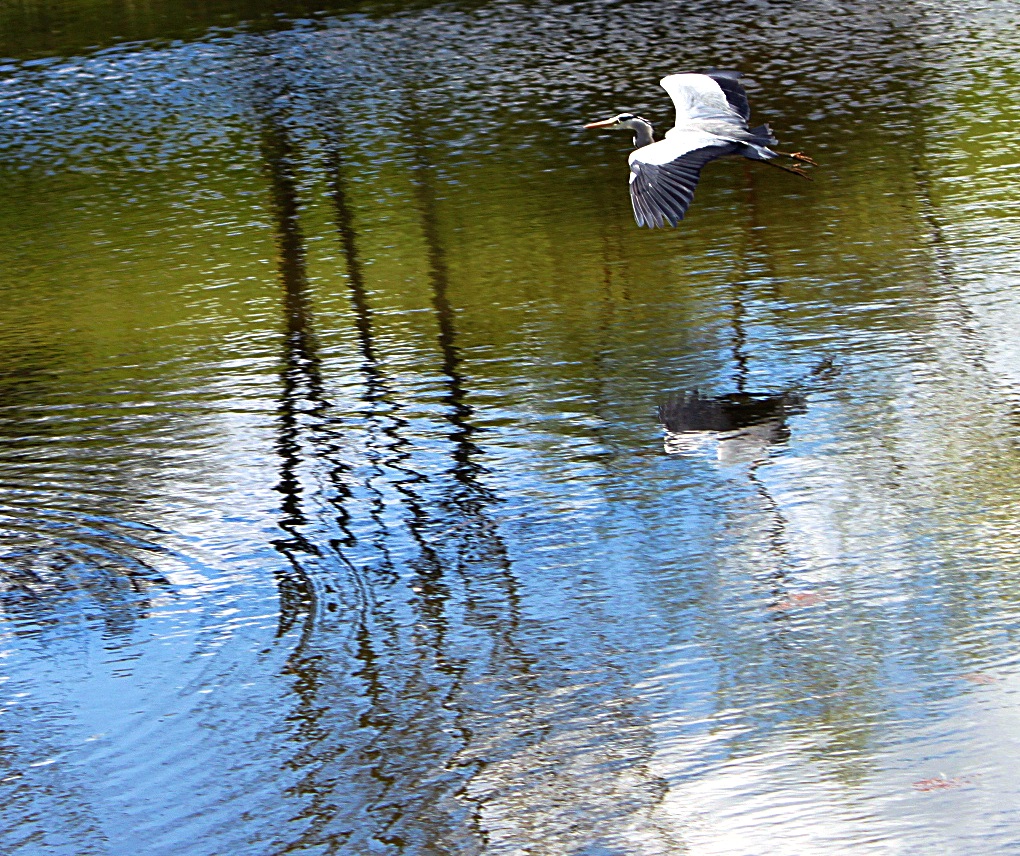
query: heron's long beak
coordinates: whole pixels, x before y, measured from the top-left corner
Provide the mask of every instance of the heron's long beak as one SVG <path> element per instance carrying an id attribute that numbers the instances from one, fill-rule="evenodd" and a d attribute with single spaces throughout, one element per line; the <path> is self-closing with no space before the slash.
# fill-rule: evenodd
<path id="1" fill-rule="evenodd" d="M 595 122 L 584 125 L 584 129 L 591 129 L 608 128 L 613 127 L 616 123 L 616 116 L 608 119 Z"/>

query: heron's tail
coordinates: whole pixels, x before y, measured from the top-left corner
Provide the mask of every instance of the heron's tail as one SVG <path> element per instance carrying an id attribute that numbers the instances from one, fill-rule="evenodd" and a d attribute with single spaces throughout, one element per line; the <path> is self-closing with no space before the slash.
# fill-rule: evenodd
<path id="1" fill-rule="evenodd" d="M 814 161 L 799 153 L 794 155 L 788 153 L 775 151 L 762 144 L 755 141 L 747 141 L 739 153 L 749 159 L 763 162 L 788 172 L 794 173 L 808 180 L 813 180 L 799 165 L 787 166 L 779 163 L 775 160 L 781 156 L 807 162 L 814 165 Z"/>
<path id="2" fill-rule="evenodd" d="M 777 144 L 778 140 L 774 136 L 769 125 L 765 124 L 749 130 L 751 137 L 747 142 L 761 146 L 768 146 Z"/>

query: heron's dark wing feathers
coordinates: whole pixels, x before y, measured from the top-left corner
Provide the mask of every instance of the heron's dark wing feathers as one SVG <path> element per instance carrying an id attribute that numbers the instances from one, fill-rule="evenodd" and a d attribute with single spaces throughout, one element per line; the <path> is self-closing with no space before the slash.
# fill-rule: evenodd
<path id="1" fill-rule="evenodd" d="M 702 167 L 709 161 L 732 153 L 739 147 L 735 143 L 701 147 L 685 153 L 674 160 L 663 163 L 648 162 L 634 156 L 630 163 L 631 172 L 630 191 L 633 210 L 638 225 L 653 228 L 667 225 L 674 226 L 683 219 L 692 200 Z"/>
<path id="2" fill-rule="evenodd" d="M 722 90 L 727 102 L 733 111 L 740 116 L 745 124 L 750 120 L 750 106 L 743 86 L 739 83 L 739 79 L 742 75 L 738 72 L 725 70 L 714 70 L 704 73 L 717 83 Z"/>
<path id="3" fill-rule="evenodd" d="M 700 176 L 700 168 L 692 165 L 658 165 L 636 162 L 631 166 L 633 179 L 630 185 L 630 193 L 636 221 L 641 226 L 656 228 L 668 224 L 674 227 L 683 218 L 693 198 L 694 191 Z"/>

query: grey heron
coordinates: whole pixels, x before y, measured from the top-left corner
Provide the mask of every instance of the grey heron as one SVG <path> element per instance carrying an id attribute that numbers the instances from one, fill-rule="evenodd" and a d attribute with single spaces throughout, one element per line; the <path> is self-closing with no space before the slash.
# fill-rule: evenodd
<path id="1" fill-rule="evenodd" d="M 659 82 L 670 96 L 676 108 L 676 124 L 660 142 L 654 140 L 652 123 L 629 112 L 585 125 L 585 129 L 620 129 L 633 131 L 635 149 L 629 156 L 631 201 L 637 225 L 655 228 L 668 224 L 675 227 L 685 216 L 704 165 L 717 158 L 733 155 L 764 162 L 805 178 L 810 178 L 799 166 L 776 163 L 778 156 L 816 166 L 806 154 L 781 152 L 768 148 L 777 142 L 768 125 L 749 128 L 750 108 L 738 71 L 710 71 L 703 74 L 687 73 L 669 75 Z"/>

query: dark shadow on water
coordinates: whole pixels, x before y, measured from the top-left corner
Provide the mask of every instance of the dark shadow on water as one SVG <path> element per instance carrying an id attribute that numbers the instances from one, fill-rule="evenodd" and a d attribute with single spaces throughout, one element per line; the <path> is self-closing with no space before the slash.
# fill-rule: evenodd
<path id="1" fill-rule="evenodd" d="M 762 581 L 768 586 L 773 618 L 782 624 L 788 617 L 782 604 L 789 602 L 792 559 L 787 534 L 788 520 L 759 471 L 776 449 L 791 441 L 790 418 L 807 412 L 809 392 L 822 387 L 840 371 L 830 360 L 824 359 L 796 384 L 781 392 L 755 394 L 742 391 L 714 396 L 704 396 L 696 389 L 674 393 L 658 405 L 658 417 L 665 430 L 664 447 L 667 454 L 679 456 L 702 455 L 706 446 L 713 446 L 719 463 L 728 466 L 739 464 L 745 473 L 764 520 L 764 540 L 771 561 Z M 746 359 L 738 362 L 738 378 L 742 383 L 746 375 Z M 738 336 L 737 341 L 742 347 L 743 339 Z"/>
<path id="2" fill-rule="evenodd" d="M 743 389 L 746 376 L 746 358 L 741 357 L 738 363 L 738 384 L 741 388 L 736 392 L 704 397 L 698 389 L 680 391 L 671 394 L 657 406 L 658 417 L 667 434 L 667 442 L 670 437 L 679 438 L 686 434 L 705 434 L 737 437 L 743 433 L 757 436 L 771 444 L 783 443 L 790 439 L 789 418 L 806 412 L 809 392 L 823 388 L 824 383 L 839 374 L 839 368 L 828 358 L 822 360 L 801 379 L 784 390 L 777 392 L 749 393 Z"/>
<path id="3" fill-rule="evenodd" d="M 790 435 L 787 420 L 789 416 L 805 412 L 806 397 L 798 392 L 786 392 L 778 394 L 754 394 L 741 392 L 703 398 L 697 389 L 672 395 L 658 408 L 659 419 L 668 432 L 676 434 L 691 432 L 727 433 L 753 428 L 771 443 L 784 442 Z"/>
<path id="4" fill-rule="evenodd" d="M 262 124 L 262 151 L 270 183 L 276 226 L 285 326 L 277 448 L 280 464 L 278 489 L 283 496 L 279 526 L 286 535 L 273 543 L 288 567 L 276 575 L 280 598 L 279 635 L 283 635 L 301 622 L 301 638 L 286 666 L 297 700 L 291 713 L 297 752 L 285 765 L 305 772 L 290 789 L 304 807 L 293 819 L 297 833 L 287 850 L 316 845 L 334 853 L 353 836 L 336 787 L 352 792 L 345 798 L 353 804 L 379 805 L 388 787 L 386 773 L 370 774 L 373 738 L 390 727 L 389 699 L 393 693 L 382 673 L 395 645 L 393 628 L 370 608 L 376 599 L 367 573 L 348 557 L 359 546 L 351 527 L 351 469 L 341 448 L 342 425 L 336 424 L 326 397 L 310 304 L 296 175 L 297 154 L 282 105 L 293 86 L 290 73 L 268 52 L 255 58 L 254 103 Z M 340 227 L 352 287 L 363 356 L 370 367 L 376 363 L 354 233 L 348 218 Z M 304 481 L 321 470 L 329 487 L 328 505 L 314 504 Z M 383 397 L 381 377 L 368 368 L 369 398 Z M 341 211 L 344 189 L 334 181 L 331 189 Z M 381 497 L 377 497 L 371 514 L 381 528 Z M 322 621 L 331 612 L 341 623 L 338 628 Z M 330 633 L 350 621 L 354 624 L 347 633 Z M 384 550 L 383 564 L 392 564 Z M 377 539 L 385 544 L 385 531 Z"/>
<path id="5" fill-rule="evenodd" d="M 307 620 L 314 616 L 317 604 L 314 585 L 305 566 L 304 557 L 319 555 L 319 549 L 303 532 L 308 522 L 302 507 L 302 490 L 299 469 L 303 463 L 300 418 L 308 403 L 320 419 L 325 408 L 319 366 L 310 324 L 303 241 L 298 220 L 297 192 L 293 169 L 293 151 L 281 118 L 270 106 L 272 98 L 267 96 L 260 105 L 262 155 L 269 183 L 276 229 L 279 277 L 282 288 L 285 331 L 281 375 L 282 388 L 278 407 L 279 429 L 276 448 L 280 461 L 280 479 L 276 488 L 282 496 L 280 527 L 286 534 L 273 544 L 286 559 L 291 571 L 278 573 L 277 580 L 280 596 L 279 635 L 287 633 L 303 614 Z"/>
<path id="6" fill-rule="evenodd" d="M 452 490 L 442 499 L 443 508 L 455 521 L 455 539 L 459 554 L 458 567 L 466 560 L 483 556 L 494 564 L 502 593 L 506 597 L 505 632 L 511 635 L 519 622 L 518 584 L 511 570 L 507 549 L 500 536 L 491 509 L 499 504 L 498 497 L 482 482 L 487 470 L 479 460 L 482 453 L 475 439 L 478 430 L 473 421 L 474 411 L 468 400 L 468 381 L 463 369 L 463 360 L 458 341 L 455 312 L 450 299 L 450 276 L 446 256 L 445 241 L 440 229 L 435 167 L 430 158 L 431 146 L 426 133 L 426 120 L 410 94 L 405 100 L 409 139 L 412 151 L 413 180 L 425 243 L 434 315 L 437 326 L 444 388 L 445 416 L 450 425 Z M 465 584 L 470 584 L 470 578 L 464 577 Z"/>

